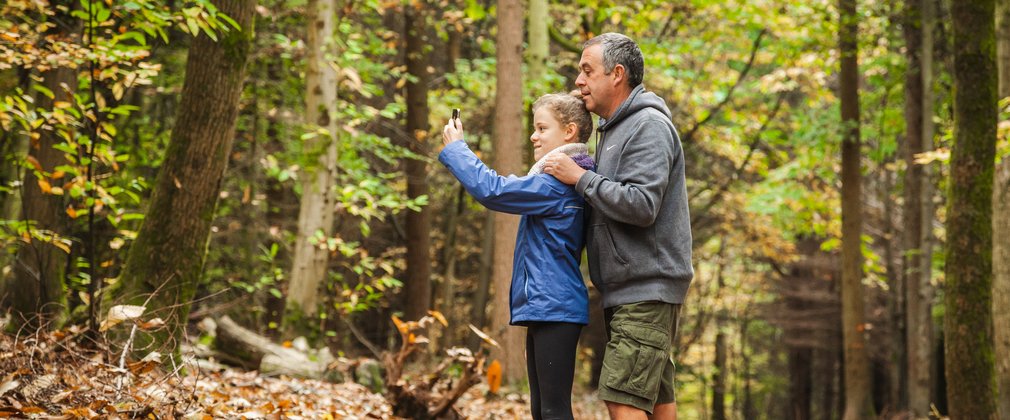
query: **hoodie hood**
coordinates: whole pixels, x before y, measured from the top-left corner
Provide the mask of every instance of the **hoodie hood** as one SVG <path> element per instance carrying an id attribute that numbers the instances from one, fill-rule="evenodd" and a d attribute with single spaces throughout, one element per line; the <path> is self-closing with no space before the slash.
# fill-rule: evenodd
<path id="1" fill-rule="evenodd" d="M 667 119 L 672 120 L 672 114 L 663 99 L 657 95 L 651 92 L 645 91 L 644 85 L 638 84 L 632 91 L 627 99 L 623 102 L 609 119 L 599 118 L 599 131 L 605 131 L 622 120 L 626 117 L 646 108 L 653 108 L 657 110 L 667 117 Z"/>

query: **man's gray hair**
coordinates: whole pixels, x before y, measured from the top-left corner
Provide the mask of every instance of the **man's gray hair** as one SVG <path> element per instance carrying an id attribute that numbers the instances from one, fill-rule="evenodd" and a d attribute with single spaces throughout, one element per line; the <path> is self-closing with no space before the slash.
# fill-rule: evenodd
<path id="1" fill-rule="evenodd" d="M 605 74 L 610 74 L 618 63 L 625 68 L 629 88 L 633 88 L 642 83 L 644 72 L 644 59 L 641 50 L 633 40 L 623 34 L 615 33 L 604 33 L 591 39 L 584 44 L 583 49 L 598 44 L 602 45 L 602 51 Z"/>

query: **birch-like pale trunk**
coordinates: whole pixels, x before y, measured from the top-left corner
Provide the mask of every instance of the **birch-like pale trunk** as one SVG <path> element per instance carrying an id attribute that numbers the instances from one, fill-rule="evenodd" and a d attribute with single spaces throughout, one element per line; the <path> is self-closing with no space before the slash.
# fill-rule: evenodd
<path id="1" fill-rule="evenodd" d="M 335 32 L 335 0 L 309 0 L 307 7 L 308 12 L 306 94 L 306 121 L 309 126 L 321 129 L 319 135 L 304 141 L 303 148 L 310 157 L 315 157 L 300 175 L 302 191 L 298 221 L 298 228 L 288 289 L 287 302 L 289 309 L 302 312 L 307 315 L 315 314 L 320 303 L 321 288 L 326 280 L 329 251 L 315 241 L 319 232 L 324 237 L 332 236 L 334 221 L 334 208 L 336 203 L 337 149 L 338 126 L 335 116 L 335 108 L 337 104 L 337 72 L 325 56 L 335 53 L 331 39 Z"/>

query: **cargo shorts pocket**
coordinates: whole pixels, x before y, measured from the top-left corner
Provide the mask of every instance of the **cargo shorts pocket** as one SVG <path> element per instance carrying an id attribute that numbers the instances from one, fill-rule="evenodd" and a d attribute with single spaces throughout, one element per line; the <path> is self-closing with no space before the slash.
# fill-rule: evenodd
<path id="1" fill-rule="evenodd" d="M 603 369 L 607 371 L 605 385 L 609 388 L 649 400 L 655 401 L 658 395 L 665 364 L 669 359 L 670 339 L 669 333 L 648 325 L 627 323 L 614 331 L 611 339 L 608 343 L 604 357 Z"/>

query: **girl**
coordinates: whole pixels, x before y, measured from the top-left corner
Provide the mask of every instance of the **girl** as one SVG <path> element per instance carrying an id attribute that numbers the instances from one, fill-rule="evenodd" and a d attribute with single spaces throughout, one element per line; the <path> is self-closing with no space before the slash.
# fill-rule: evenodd
<path id="1" fill-rule="evenodd" d="M 571 94 L 547 94 L 534 103 L 534 131 L 530 137 L 537 162 L 525 177 L 501 176 L 486 166 L 465 144 L 460 120 L 452 118 L 443 130 L 443 149 L 438 158 L 477 201 L 491 210 L 522 215 L 517 235 L 510 291 L 510 324 L 527 327 L 526 352 L 533 419 L 572 419 L 571 396 L 577 343 L 583 326 L 588 323 L 588 295 L 579 266 L 584 240 L 583 225 L 586 202 L 572 187 L 543 172 L 544 158 L 548 153 L 565 153 L 586 170 L 594 166 L 585 144 L 592 131 L 592 120 L 581 99 Z"/>

